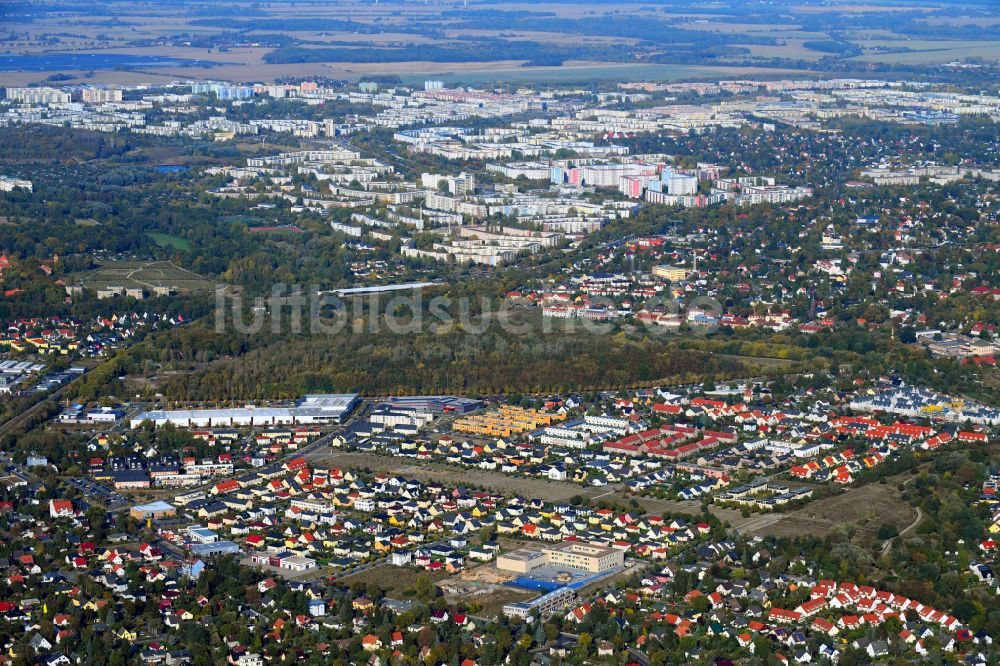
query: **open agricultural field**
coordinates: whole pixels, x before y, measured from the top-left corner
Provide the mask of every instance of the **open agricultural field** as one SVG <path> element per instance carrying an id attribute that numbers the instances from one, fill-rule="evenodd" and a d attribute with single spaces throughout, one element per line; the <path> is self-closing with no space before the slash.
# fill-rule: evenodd
<path id="1" fill-rule="evenodd" d="M 720 77 L 751 76 L 768 75 L 778 77 L 809 76 L 808 71 L 760 67 L 682 65 L 665 64 L 575 62 L 571 61 L 557 67 L 538 67 L 516 66 L 512 63 L 494 63 L 497 67 L 482 68 L 479 63 L 462 63 L 461 69 L 450 63 L 444 72 L 435 71 L 433 65 L 430 73 L 447 84 L 482 84 L 500 81 L 519 82 L 567 82 L 593 80 L 647 80 L 652 79 L 668 81 Z M 414 84 L 421 82 L 427 77 L 423 74 L 400 75 L 404 82 Z"/>
<path id="2" fill-rule="evenodd" d="M 950 41 L 937 42 L 931 41 L 924 41 L 917 44 L 905 41 L 883 43 L 890 49 L 894 46 L 910 48 L 910 51 L 894 53 L 868 52 L 853 59 L 859 61 L 881 63 L 892 63 L 912 65 L 934 65 L 974 58 L 990 61 L 1000 60 L 1000 42 L 971 42 L 965 43 Z M 870 45 L 862 40 L 859 45 L 866 48 Z"/>
<path id="3" fill-rule="evenodd" d="M 180 78 L 206 78 L 232 80 L 266 80 L 285 77 L 322 77 L 353 81 L 365 77 L 398 76 L 405 84 L 421 84 L 429 75 L 448 84 L 484 84 L 496 82 L 534 82 L 547 83 L 602 80 L 635 80 L 658 79 L 664 81 L 753 76 L 798 77 L 811 75 L 809 71 L 751 65 L 718 66 L 644 63 L 615 63 L 588 61 L 568 61 L 558 66 L 527 66 L 526 61 L 508 60 L 481 62 L 439 62 L 417 61 L 374 63 L 328 62 L 269 64 L 254 58 L 252 53 L 235 54 L 245 62 L 222 61 L 210 67 L 204 66 L 150 68 L 126 73 L 135 82 L 162 83 Z M 110 72 L 98 72 L 86 78 L 89 83 L 121 82 L 122 71 Z M 37 80 L 37 73 L 0 73 L 0 81 L 24 82 Z"/>
<path id="4" fill-rule="evenodd" d="M 929 25 L 984 26 L 996 26 L 1000 25 L 1000 17 L 968 16 L 936 16 L 922 19 L 923 22 Z"/>
<path id="5" fill-rule="evenodd" d="M 664 78 L 765 74 L 748 66 L 798 62 L 811 66 L 830 52 L 815 48 L 816 43 L 833 40 L 865 50 L 857 62 L 932 64 L 966 57 L 999 58 L 1000 52 L 980 34 L 998 28 L 994 18 L 944 2 L 908 6 L 885 2 L 836 5 L 837 18 L 815 6 L 782 1 L 765 10 L 736 2 L 711 11 L 622 3 L 611 7 L 584 1 L 544 5 L 517 3 L 432 5 L 403 2 L 325 2 L 219 3 L 191 13 L 170 12 L 169 7 L 109 1 L 89 3 L 85 10 L 71 3 L 54 1 L 37 13 L 12 11 L 5 19 L 12 27 L 0 63 L 0 85 L 25 85 L 55 75 L 61 81 L 134 84 L 205 78 L 259 82 L 288 77 L 322 77 L 351 80 L 374 75 L 399 75 L 409 80 L 430 75 L 452 81 L 475 83 L 501 78 L 520 81 L 573 81 L 583 77 L 603 79 L 643 77 Z M 866 39 L 876 35 L 888 41 L 949 39 L 960 43 L 943 48 L 931 45 L 900 54 L 873 53 Z M 975 26 L 977 34 L 961 35 L 961 26 Z M 423 60 L 413 49 L 426 49 L 434 56 Z M 718 69 L 686 69 L 695 66 L 731 68 L 728 74 Z"/>
<path id="6" fill-rule="evenodd" d="M 120 286 L 128 288 L 173 288 L 180 292 L 201 291 L 211 291 L 217 286 L 214 282 L 192 272 L 177 266 L 169 262 L 152 261 L 148 262 L 120 262 L 108 263 L 94 270 L 72 275 L 71 279 L 91 289 L 99 289 L 112 286 Z M 163 235 L 163 242 L 172 244 L 187 242 L 182 239 Z"/>
<path id="7" fill-rule="evenodd" d="M 822 53 L 805 47 L 804 44 L 807 40 L 800 38 L 783 40 L 783 43 L 776 45 L 751 45 L 747 47 L 751 52 L 748 60 L 760 59 L 783 58 L 799 60 L 801 59 L 813 61 L 823 57 Z"/>

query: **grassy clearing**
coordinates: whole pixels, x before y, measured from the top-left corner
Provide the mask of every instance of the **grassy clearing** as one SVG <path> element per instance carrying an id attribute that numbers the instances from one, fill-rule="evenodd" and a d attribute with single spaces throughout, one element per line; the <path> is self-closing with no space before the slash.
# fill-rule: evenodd
<path id="1" fill-rule="evenodd" d="M 147 235 L 151 237 L 156 243 L 162 247 L 172 247 L 178 250 L 185 251 L 190 251 L 191 247 L 190 241 L 179 237 L 159 232 L 149 232 Z"/>
<path id="2" fill-rule="evenodd" d="M 524 591 L 513 588 L 502 588 L 487 596 L 477 599 L 480 609 L 476 614 L 488 618 L 494 618 L 499 617 L 503 610 L 503 606 L 509 603 L 524 601 L 531 599 L 539 595 L 537 593 Z"/>
<path id="3" fill-rule="evenodd" d="M 383 590 L 387 596 L 395 599 L 404 600 L 410 598 L 407 592 L 412 590 L 418 578 L 423 576 L 434 582 L 446 579 L 451 574 L 443 573 L 430 573 L 411 567 L 399 567 L 388 564 L 382 564 L 366 571 L 342 579 L 345 585 L 354 585 L 359 583 L 365 585 L 373 584 Z"/>
<path id="4" fill-rule="evenodd" d="M 906 502 L 897 488 L 898 476 L 885 484 L 873 483 L 848 490 L 843 494 L 826 497 L 810 503 L 802 508 L 788 513 L 778 520 L 760 524 L 759 528 L 753 527 L 749 531 L 759 535 L 790 536 L 807 534 L 818 537 L 826 536 L 838 525 L 856 528 L 854 541 L 863 545 L 869 545 L 875 541 L 878 528 L 887 522 L 902 530 L 916 518 L 916 510 Z"/>
<path id="5" fill-rule="evenodd" d="M 817 60 L 825 54 L 807 48 L 803 45 L 806 40 L 800 39 L 796 40 L 787 40 L 785 44 L 775 45 L 746 45 L 744 46 L 752 52 L 750 58 L 782 58 L 808 60 Z"/>

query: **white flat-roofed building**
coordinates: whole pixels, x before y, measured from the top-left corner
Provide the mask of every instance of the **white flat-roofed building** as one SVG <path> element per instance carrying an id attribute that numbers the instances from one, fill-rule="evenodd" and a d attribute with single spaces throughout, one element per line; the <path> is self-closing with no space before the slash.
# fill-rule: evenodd
<path id="1" fill-rule="evenodd" d="M 198 474 L 179 473 L 177 474 L 167 474 L 154 477 L 154 485 L 165 487 L 194 486 L 201 483 L 203 477 Z"/>
<path id="2" fill-rule="evenodd" d="M 630 421 L 626 419 L 603 415 L 598 416 L 594 415 L 586 415 L 583 420 L 587 426 L 596 426 L 604 428 L 609 428 L 623 431 L 627 431 L 630 425 Z"/>
<path id="3" fill-rule="evenodd" d="M 84 102 L 95 104 L 97 103 L 120 102 L 123 100 L 123 90 L 115 88 L 100 88 L 95 87 L 91 88 L 85 88 L 82 92 L 82 98 Z"/>
<path id="4" fill-rule="evenodd" d="M 593 435 L 581 419 L 554 426 L 549 426 L 543 429 L 538 437 L 540 443 L 577 448 L 586 448 L 591 441 Z"/>
<path id="5" fill-rule="evenodd" d="M 513 179 L 523 177 L 532 180 L 549 180 L 551 176 L 551 167 L 547 163 L 541 162 L 514 162 L 505 164 L 487 164 L 485 169 L 489 172 L 497 173 L 505 177 Z"/>
<path id="6" fill-rule="evenodd" d="M 4 176 L 0 176 L 0 191 L 10 192 L 18 188 L 33 192 L 33 185 L 32 181 L 28 180 L 9 177 Z"/>
<path id="7" fill-rule="evenodd" d="M 38 364 L 27 361 L 5 360 L 0 362 L 0 372 L 4 373 L 27 374 L 39 372 L 46 367 L 42 364 Z"/>
<path id="8" fill-rule="evenodd" d="M 513 617 L 528 618 L 536 611 L 543 615 L 548 615 L 555 611 L 568 607 L 575 597 L 575 591 L 569 587 L 561 587 L 533 600 L 526 602 L 517 602 L 506 604 L 503 608 L 503 614 L 507 617 Z"/>
<path id="9" fill-rule="evenodd" d="M 181 427 L 246 427 L 285 424 L 316 424 L 340 422 L 355 408 L 359 401 L 358 394 L 314 394 L 305 396 L 293 407 L 248 407 L 228 409 L 156 410 L 139 414 L 131 420 L 131 428 L 137 428 L 146 420 L 159 427 L 169 423 Z"/>
<path id="10" fill-rule="evenodd" d="M 203 527 L 195 526 L 188 529 L 188 534 L 191 541 L 203 544 L 214 543 L 219 541 L 218 535 L 213 531 Z"/>
<path id="11" fill-rule="evenodd" d="M 94 423 L 114 423 L 125 416 L 125 409 L 117 409 L 106 407 L 102 407 L 97 409 L 88 411 L 83 415 L 84 420 Z"/>
<path id="12" fill-rule="evenodd" d="M 523 574 L 527 574 L 549 563 L 548 551 L 544 549 L 522 548 L 499 556 L 497 560 L 497 568 L 506 571 Z"/>
<path id="13" fill-rule="evenodd" d="M 304 571 L 316 568 L 317 564 L 315 560 L 311 558 L 302 556 L 294 556 L 285 557 L 281 558 L 279 567 L 291 571 Z"/>
<path id="14" fill-rule="evenodd" d="M 232 463 L 208 462 L 190 464 L 185 466 L 185 472 L 189 474 L 193 474 L 201 476 L 217 476 L 230 475 L 234 472 L 234 467 Z"/>
<path id="15" fill-rule="evenodd" d="M 330 502 L 326 500 L 306 498 L 297 498 L 292 500 L 290 506 L 294 509 L 299 509 L 306 512 L 321 514 L 329 514 L 336 513 L 336 507 Z"/>
<path id="16" fill-rule="evenodd" d="M 71 94 L 62 90 L 50 87 L 25 87 L 21 88 L 13 87 L 6 88 L 6 98 L 25 104 L 41 105 L 48 104 L 68 104 L 72 101 Z"/>
<path id="17" fill-rule="evenodd" d="M 407 425 L 422 427 L 433 421 L 434 415 L 430 413 L 403 407 L 378 406 L 368 418 L 373 423 L 377 423 L 392 427 Z"/>
<path id="18" fill-rule="evenodd" d="M 792 455 L 799 458 L 808 458 L 817 455 L 824 450 L 832 447 L 832 445 L 815 442 L 807 442 L 803 441 L 793 442 L 770 440 L 763 448 L 779 455 Z"/>
<path id="19" fill-rule="evenodd" d="M 564 542 L 547 548 L 550 564 L 570 567 L 596 573 L 602 573 L 624 564 L 624 551 L 620 549 L 582 542 Z"/>
<path id="20" fill-rule="evenodd" d="M 595 573 L 603 573 L 624 565 L 624 550 L 607 546 L 578 541 L 567 541 L 560 543 L 537 548 L 529 547 L 512 551 L 499 556 L 496 565 L 498 569 L 523 574 L 527 574 L 546 565 L 559 566 Z"/>
<path id="21" fill-rule="evenodd" d="M 538 441 L 543 444 L 571 448 L 581 449 L 585 448 L 589 445 L 590 441 L 589 433 L 579 431 L 559 432 L 560 429 L 547 429 L 539 436 Z"/>

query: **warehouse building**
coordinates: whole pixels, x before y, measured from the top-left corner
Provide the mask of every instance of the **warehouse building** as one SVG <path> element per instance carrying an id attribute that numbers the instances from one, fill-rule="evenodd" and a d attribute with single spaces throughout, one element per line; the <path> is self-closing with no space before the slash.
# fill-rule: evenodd
<path id="1" fill-rule="evenodd" d="M 200 557 L 210 557 L 219 555 L 234 554 L 240 554 L 243 552 L 236 543 L 226 540 L 220 540 L 208 543 L 195 543 L 190 546 L 190 551 L 193 556 Z"/>
<path id="2" fill-rule="evenodd" d="M 143 521 L 147 519 L 151 519 L 156 520 L 162 518 L 175 516 L 177 512 L 175 507 L 163 501 L 156 501 L 149 504 L 137 505 L 130 509 L 130 515 L 137 520 Z"/>
<path id="3" fill-rule="evenodd" d="M 179 427 L 196 427 L 201 428 L 266 426 L 284 424 L 311 424 L 340 423 L 352 412 L 359 402 L 358 394 L 314 394 L 304 396 L 292 407 L 249 407 L 230 409 L 173 410 L 158 410 L 140 413 L 131 420 L 131 427 L 136 428 L 146 421 L 151 421 L 157 428 L 170 423 Z"/>

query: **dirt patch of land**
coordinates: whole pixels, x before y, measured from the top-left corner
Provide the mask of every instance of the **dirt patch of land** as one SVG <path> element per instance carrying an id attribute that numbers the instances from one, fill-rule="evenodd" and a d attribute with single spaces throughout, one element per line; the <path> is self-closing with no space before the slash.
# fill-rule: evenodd
<path id="1" fill-rule="evenodd" d="M 497 576 L 493 574 L 498 572 L 490 565 L 485 565 L 462 573 L 438 584 L 448 602 L 463 602 L 472 604 L 473 614 L 490 619 L 495 619 L 500 615 L 505 604 L 528 600 L 539 596 L 539 592 L 535 592 L 504 585 L 501 579 L 512 577 L 508 575 Z"/>
<path id="2" fill-rule="evenodd" d="M 855 528 L 854 541 L 860 544 L 870 544 L 876 540 L 876 534 L 880 526 L 887 523 L 901 529 L 912 523 L 917 516 L 916 510 L 905 501 L 897 487 L 898 480 L 890 479 L 887 484 L 872 483 L 812 502 L 804 507 L 787 513 L 774 520 L 775 516 L 757 516 L 737 528 L 748 533 L 764 536 L 789 537 L 807 535 L 823 538 L 839 525 Z"/>
<path id="3" fill-rule="evenodd" d="M 400 600 L 406 600 L 412 596 L 405 593 L 412 590 L 418 578 L 425 577 L 434 583 L 449 578 L 451 574 L 426 572 L 412 567 L 400 567 L 388 564 L 382 564 L 357 574 L 340 577 L 345 585 L 352 586 L 359 583 L 365 585 L 372 584 L 383 590 L 388 597 Z"/>
<path id="4" fill-rule="evenodd" d="M 475 600 L 480 609 L 475 613 L 479 616 L 489 619 L 496 619 L 502 614 L 504 604 L 526 601 L 536 597 L 539 594 L 535 592 L 530 592 L 511 587 L 503 587 L 480 599 Z"/>

